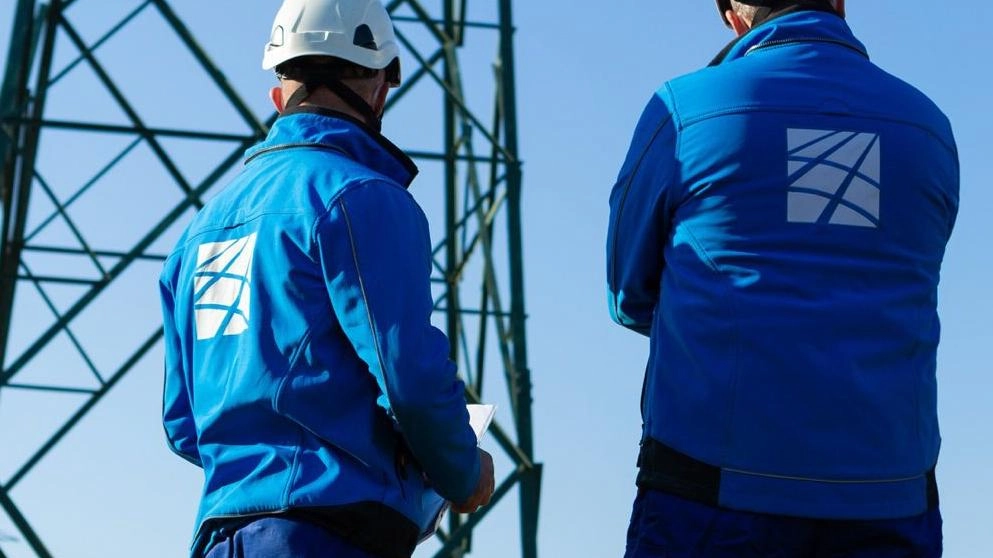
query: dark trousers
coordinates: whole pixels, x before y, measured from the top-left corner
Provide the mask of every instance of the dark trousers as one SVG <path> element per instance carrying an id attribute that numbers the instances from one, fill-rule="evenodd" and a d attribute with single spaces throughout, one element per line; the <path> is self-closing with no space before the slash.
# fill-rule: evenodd
<path id="1" fill-rule="evenodd" d="M 937 506 L 920 516 L 902 519 L 864 521 L 858 520 L 829 521 L 760 514 L 723 509 L 650 489 L 641 489 L 636 499 L 629 529 L 625 558 L 939 558 L 942 553 L 942 520 Z"/>
<path id="2" fill-rule="evenodd" d="M 205 558 L 375 558 L 374 556 L 349 545 L 322 527 L 300 520 L 277 517 L 264 517 L 233 529 L 223 529 L 215 535 L 215 542 Z"/>

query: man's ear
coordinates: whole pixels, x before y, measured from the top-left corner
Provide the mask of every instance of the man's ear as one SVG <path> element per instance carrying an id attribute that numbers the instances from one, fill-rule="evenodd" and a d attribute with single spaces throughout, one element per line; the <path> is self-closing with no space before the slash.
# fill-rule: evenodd
<path id="1" fill-rule="evenodd" d="M 270 89 L 269 96 L 277 113 L 282 114 L 285 109 L 285 101 L 283 97 L 283 92 L 281 86 L 277 86 Z"/>
<path id="2" fill-rule="evenodd" d="M 725 13 L 726 18 L 730 23 L 733 30 L 738 37 L 740 37 L 747 33 L 751 28 L 749 24 L 736 12 L 733 10 L 727 10 Z"/>
<path id="3" fill-rule="evenodd" d="M 382 119 L 385 109 L 386 102 L 390 89 L 390 85 L 384 82 L 377 87 L 375 92 L 372 107 L 377 115 Z"/>

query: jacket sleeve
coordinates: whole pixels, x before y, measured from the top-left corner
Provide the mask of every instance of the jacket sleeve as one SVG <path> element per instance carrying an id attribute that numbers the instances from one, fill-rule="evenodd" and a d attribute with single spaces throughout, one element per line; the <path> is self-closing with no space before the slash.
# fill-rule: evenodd
<path id="1" fill-rule="evenodd" d="M 646 336 L 650 334 L 654 312 L 659 303 L 661 277 L 664 266 L 664 248 L 669 235 L 671 217 L 668 202 L 676 169 L 676 130 L 668 108 L 658 93 L 649 102 L 636 129 L 628 154 L 610 196 L 610 215 L 607 242 L 607 273 L 609 310 L 612 319 L 617 323 Z"/>
<path id="2" fill-rule="evenodd" d="M 165 280 L 160 280 L 160 292 L 163 316 L 163 334 L 165 349 L 165 374 L 163 394 L 163 423 L 168 443 L 173 452 L 199 467 L 203 467 L 198 449 L 198 437 L 191 407 L 190 395 L 187 386 L 188 375 L 183 365 L 184 357 L 175 319 L 175 299 L 173 291 Z"/>
<path id="3" fill-rule="evenodd" d="M 395 184 L 373 181 L 354 187 L 341 195 L 317 226 L 316 239 L 333 310 L 348 338 L 380 387 L 380 402 L 394 417 L 410 449 L 439 494 L 451 501 L 463 502 L 474 492 L 480 469 L 476 438 L 469 425 L 463 383 L 457 376 L 455 365 L 449 359 L 449 344 L 444 334 L 430 324 L 433 303 L 430 285 L 432 253 L 426 217 L 409 193 Z"/>

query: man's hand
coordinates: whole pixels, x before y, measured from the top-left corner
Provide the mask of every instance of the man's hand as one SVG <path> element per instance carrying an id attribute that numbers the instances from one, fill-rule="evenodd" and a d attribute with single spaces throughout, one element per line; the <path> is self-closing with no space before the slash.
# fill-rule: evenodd
<path id="1" fill-rule="evenodd" d="M 495 488 L 494 471 L 493 461 L 491 455 L 484 450 L 478 449 L 480 460 L 480 475 L 474 492 L 465 503 L 453 503 L 452 509 L 459 513 L 473 513 L 480 507 L 489 503 Z"/>

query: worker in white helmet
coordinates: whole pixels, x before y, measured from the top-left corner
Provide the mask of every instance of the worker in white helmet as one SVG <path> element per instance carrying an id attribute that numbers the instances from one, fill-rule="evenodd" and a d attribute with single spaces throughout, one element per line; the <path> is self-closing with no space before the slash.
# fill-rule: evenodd
<path id="1" fill-rule="evenodd" d="M 493 459 L 479 448 L 468 422 L 463 382 L 458 379 L 445 335 L 431 325 L 431 245 L 425 216 L 407 189 L 418 170 L 410 159 L 379 133 L 388 90 L 400 84 L 399 50 L 389 16 L 378 0 L 286 0 L 277 14 L 262 65 L 280 77 L 270 96 L 280 115 L 265 141 L 249 150 L 243 171 L 198 213 L 167 260 L 160 280 L 166 353 L 163 423 L 173 451 L 204 470 L 205 480 L 192 551 L 193 557 L 258 557 L 407 558 L 434 519 L 431 491 L 452 502 L 456 511 L 470 513 L 489 502 L 494 488 Z"/>

